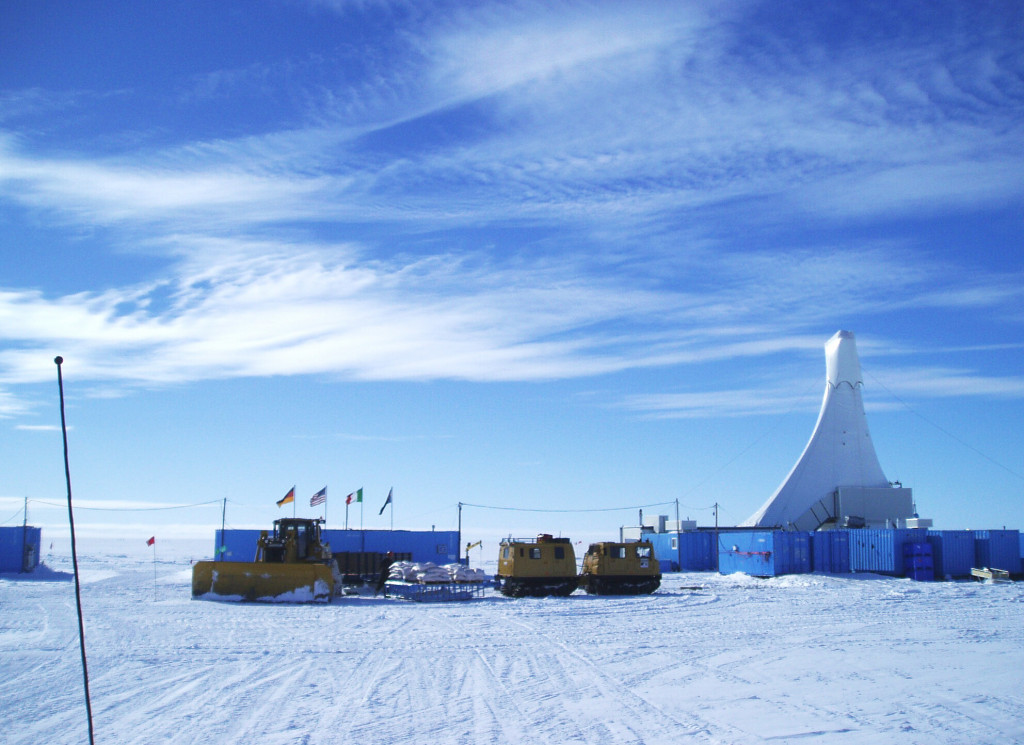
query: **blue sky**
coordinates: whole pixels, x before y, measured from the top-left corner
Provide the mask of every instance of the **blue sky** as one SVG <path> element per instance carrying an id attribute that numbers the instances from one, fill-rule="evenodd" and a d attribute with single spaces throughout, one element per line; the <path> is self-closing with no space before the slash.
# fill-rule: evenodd
<path id="1" fill-rule="evenodd" d="M 331 524 L 343 520 L 342 496 L 364 486 L 366 527 L 390 525 L 376 510 L 394 486 L 396 527 L 454 529 L 457 502 L 536 509 L 609 509 L 679 500 L 681 516 L 734 524 L 755 511 L 790 470 L 812 430 L 824 385 L 823 343 L 839 328 L 857 333 L 871 430 L 885 475 L 914 488 L 919 511 L 944 528 L 1023 526 L 1024 304 L 1024 11 L 1015 3 L 609 3 L 321 1 L 116 3 L 8 0 L 0 17 L 0 515 L 18 524 L 22 499 L 31 498 L 29 520 L 59 532 L 65 493 L 54 355 L 63 355 L 73 486 L 84 531 L 204 536 L 220 519 L 219 506 L 131 511 L 228 499 L 228 525 L 259 528 L 281 513 L 273 504 L 295 483 L 301 504 L 327 483 Z M 509 533 L 615 534 L 636 512 L 540 513 L 472 508 L 463 513 L 467 536 Z"/>

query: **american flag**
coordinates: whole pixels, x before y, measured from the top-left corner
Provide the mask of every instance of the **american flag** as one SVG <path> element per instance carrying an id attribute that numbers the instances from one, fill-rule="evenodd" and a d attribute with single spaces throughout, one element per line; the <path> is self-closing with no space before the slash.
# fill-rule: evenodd
<path id="1" fill-rule="evenodd" d="M 310 506 L 316 506 L 322 504 L 326 502 L 326 493 L 327 487 L 325 487 L 312 496 L 310 500 Z"/>

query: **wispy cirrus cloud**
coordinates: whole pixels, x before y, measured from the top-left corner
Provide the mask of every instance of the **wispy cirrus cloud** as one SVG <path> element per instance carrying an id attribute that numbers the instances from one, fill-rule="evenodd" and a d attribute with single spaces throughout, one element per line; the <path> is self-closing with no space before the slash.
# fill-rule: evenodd
<path id="1" fill-rule="evenodd" d="M 105 221 L 204 220 L 212 227 L 294 220 L 390 220 L 421 225 L 482 224 L 504 218 L 635 223 L 662 213 L 679 213 L 740 198 L 765 200 L 765 207 L 828 219 L 854 215 L 934 212 L 951 206 L 1017 198 L 1024 190 L 1019 109 L 1022 94 L 1010 61 L 958 38 L 941 43 L 924 35 L 898 35 L 899 53 L 878 42 L 829 47 L 791 40 L 777 27 L 761 26 L 759 44 L 743 46 L 734 17 L 755 6 L 737 6 L 725 16 L 689 9 L 654 8 L 648 14 L 625 13 L 610 5 L 550 8 L 510 5 L 499 8 L 462 10 L 413 29 L 401 55 L 374 62 L 371 77 L 320 91 L 320 107 L 309 106 L 306 127 L 239 138 L 193 142 L 160 151 L 137 151 L 103 159 L 34 156 L 5 147 L 3 169 L 11 199 Z M 226 70 L 207 74 L 213 85 L 256 73 Z"/>
<path id="2" fill-rule="evenodd" d="M 807 23 L 833 28 L 835 8 L 773 24 L 756 2 L 715 9 L 650 5 L 643 14 L 610 4 L 506 4 L 414 16 L 359 68 L 307 85 L 294 128 L 202 139 L 183 130 L 172 145 L 97 152 L 38 148 L 28 134 L 0 136 L 0 199 L 38 211 L 74 228 L 110 227 L 115 249 L 157 253 L 166 260 L 159 272 L 94 291 L 61 294 L 9 286 L 0 291 L 0 380 L 13 384 L 42 380 L 55 347 L 97 383 L 161 384 L 220 377 L 322 374 L 348 379 L 539 380 L 762 356 L 820 344 L 820 328 L 844 313 L 860 319 L 908 308 L 996 309 L 1008 318 L 1022 300 L 1018 273 L 977 272 L 966 287 L 963 266 L 934 259 L 905 240 L 756 245 L 743 227 L 835 222 L 857 217 L 921 216 L 1017 200 L 1024 192 L 1020 105 L 1024 99 L 1013 59 L 985 49 L 986 35 L 1002 33 L 991 19 L 971 36 L 952 24 L 940 34 L 912 33 L 914 24 L 877 32 L 854 22 L 847 37 L 805 32 Z M 180 103 L 231 95 L 273 78 L 274 87 L 290 83 L 288 67 L 257 64 L 192 76 Z M 758 411 L 735 392 L 709 395 L 716 411 Z M 696 399 L 674 397 L 666 410 L 703 411 Z M 498 247 L 484 231 L 496 226 L 513 236 Z M 366 12 L 377 4 L 341 4 L 338 13 Z M 786 395 L 766 389 L 760 399 L 785 404 Z"/>

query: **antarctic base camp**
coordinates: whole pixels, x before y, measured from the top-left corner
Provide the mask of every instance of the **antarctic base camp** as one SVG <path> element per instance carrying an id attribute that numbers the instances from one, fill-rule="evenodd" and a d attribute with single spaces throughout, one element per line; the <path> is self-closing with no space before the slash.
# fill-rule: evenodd
<path id="1" fill-rule="evenodd" d="M 466 602 L 414 603 L 370 593 L 342 597 L 327 605 L 207 602 L 191 598 L 192 557 L 210 555 L 210 540 L 190 545 L 158 540 L 156 562 L 150 547 L 81 540 L 78 549 L 92 707 L 97 743 L 421 743 L 641 743 L 645 745 L 782 743 L 1024 743 L 1024 582 L 924 582 L 872 573 L 783 575 L 767 579 L 711 571 L 666 573 L 654 594 L 626 596 L 592 595 L 579 590 L 566 597 L 507 597 L 496 591 Z M 59 541 L 33 573 L 0 576 L 0 740 L 10 745 L 69 745 L 87 742 L 71 558 Z M 493 577 L 498 562 L 487 558 L 481 568 Z"/>
<path id="2" fill-rule="evenodd" d="M 621 742 L 626 743 L 1024 743 L 1024 591 L 1021 536 L 1017 530 L 936 530 L 918 511 L 911 489 L 885 479 L 871 443 L 860 399 L 860 373 L 852 334 L 840 331 L 826 346 L 828 376 L 822 410 L 807 447 L 783 483 L 756 513 L 739 526 L 704 526 L 658 514 L 588 547 L 578 562 L 571 537 L 546 534 L 502 541 L 489 557 L 469 568 L 459 531 L 327 530 L 320 519 L 281 518 L 265 530 L 223 530 L 202 544 L 156 546 L 81 542 L 77 562 L 28 524 L 0 529 L 0 732 L 10 745 L 86 742 L 86 710 L 100 742 L 421 743 Z M 82 678 L 88 656 L 87 696 L 83 702 Z M 77 617 L 71 584 L 82 596 Z"/>

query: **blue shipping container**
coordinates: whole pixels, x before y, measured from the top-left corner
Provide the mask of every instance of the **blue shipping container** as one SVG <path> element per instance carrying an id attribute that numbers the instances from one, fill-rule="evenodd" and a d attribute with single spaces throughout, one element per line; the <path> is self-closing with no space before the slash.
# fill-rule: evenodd
<path id="1" fill-rule="evenodd" d="M 777 576 L 786 574 L 809 573 L 811 569 L 809 535 L 805 532 L 769 531 L 729 532 L 719 534 L 719 573 L 726 574 L 741 572 L 754 576 Z"/>
<path id="2" fill-rule="evenodd" d="M 811 550 L 813 571 L 818 572 L 838 574 L 850 572 L 849 530 L 829 530 L 811 533 Z"/>
<path id="3" fill-rule="evenodd" d="M 39 562 L 41 539 L 41 528 L 32 526 L 12 526 L 10 527 L 0 527 L 0 572 L 11 573 L 26 571 L 30 571 L 38 566 Z"/>
<path id="4" fill-rule="evenodd" d="M 671 569 L 662 571 L 713 571 L 716 567 L 716 559 L 714 533 L 708 532 L 679 532 L 655 533 L 643 532 L 643 539 L 651 542 L 658 560 L 663 562 L 668 561 Z"/>
<path id="5" fill-rule="evenodd" d="M 936 578 L 962 578 L 969 577 L 975 560 L 975 537 L 973 531 L 965 530 L 955 530 L 939 531 L 929 530 L 927 536 L 932 547 L 934 571 Z"/>
<path id="6" fill-rule="evenodd" d="M 927 542 L 904 542 L 903 547 L 904 571 L 907 577 L 916 581 L 934 581 L 934 576 L 932 549 L 931 544 Z"/>
<path id="7" fill-rule="evenodd" d="M 909 542 L 926 542 L 928 532 L 924 529 L 857 529 L 850 531 L 850 567 L 852 572 L 869 572 L 904 577 L 903 544 Z"/>
<path id="8" fill-rule="evenodd" d="M 355 530 L 323 530 L 323 537 L 329 544 L 332 552 L 339 553 L 345 552 L 410 553 L 414 562 L 455 563 L 459 548 L 457 531 Z M 224 561 L 249 562 L 254 560 L 258 540 L 261 530 L 249 530 L 231 529 L 224 532 Z M 214 556 L 220 543 L 220 531 L 216 530 Z"/>
<path id="9" fill-rule="evenodd" d="M 1020 564 L 1020 543 L 1019 530 L 980 530 L 975 532 L 975 558 L 976 566 L 1003 569 L 1012 573 L 1016 573 Z"/>

